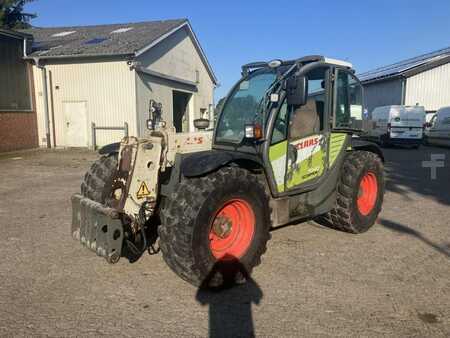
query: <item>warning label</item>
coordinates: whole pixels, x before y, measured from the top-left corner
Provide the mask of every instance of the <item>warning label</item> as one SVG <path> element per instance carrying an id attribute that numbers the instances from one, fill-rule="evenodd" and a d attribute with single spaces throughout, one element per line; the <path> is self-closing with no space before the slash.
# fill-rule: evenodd
<path id="1" fill-rule="evenodd" d="M 136 194 L 137 198 L 140 199 L 141 199 L 145 197 L 150 195 L 150 192 L 145 182 L 142 182 Z"/>

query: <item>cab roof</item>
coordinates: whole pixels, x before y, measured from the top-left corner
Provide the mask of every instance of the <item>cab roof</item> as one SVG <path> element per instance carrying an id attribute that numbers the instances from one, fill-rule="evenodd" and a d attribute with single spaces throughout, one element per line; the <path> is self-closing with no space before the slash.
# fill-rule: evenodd
<path id="1" fill-rule="evenodd" d="M 351 69 L 354 68 L 352 64 L 346 61 L 337 59 L 329 58 L 324 56 L 318 55 L 311 55 L 305 56 L 297 59 L 289 60 L 278 60 L 282 63 L 279 65 L 286 66 L 292 65 L 295 63 L 301 64 L 305 64 L 313 62 L 317 62 L 321 61 L 326 63 Z M 252 69 L 267 67 L 271 61 L 267 62 L 268 61 L 261 61 L 257 62 L 254 62 L 246 64 L 242 66 L 242 71 L 244 72 L 248 71 Z"/>

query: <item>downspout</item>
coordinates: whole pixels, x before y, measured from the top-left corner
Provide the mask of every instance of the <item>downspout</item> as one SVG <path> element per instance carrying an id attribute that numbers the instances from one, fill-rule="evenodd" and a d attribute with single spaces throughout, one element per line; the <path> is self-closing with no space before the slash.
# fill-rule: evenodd
<path id="1" fill-rule="evenodd" d="M 406 78 L 402 76 L 401 81 L 401 105 L 405 105 L 406 88 Z"/>
<path id="2" fill-rule="evenodd" d="M 142 137 L 145 133 L 146 129 L 141 130 L 141 120 L 139 108 L 140 108 L 139 94 L 138 85 L 138 81 L 140 81 L 140 79 L 137 71 L 136 70 L 137 65 L 138 67 L 138 62 L 136 62 L 134 58 L 127 61 L 127 64 L 132 72 L 133 72 L 135 97 L 135 112 L 137 136 Z"/>
<path id="3" fill-rule="evenodd" d="M 50 126 L 48 106 L 47 80 L 46 74 L 46 70 L 44 65 L 40 65 L 40 60 L 37 56 L 33 58 L 36 66 L 41 69 L 42 73 L 43 98 L 44 102 L 45 127 L 47 148 L 51 148 L 50 131 Z M 27 51 L 27 38 L 24 38 L 23 47 L 23 55 L 25 59 L 28 58 Z"/>
<path id="4" fill-rule="evenodd" d="M 43 97 L 44 105 L 44 110 L 45 126 L 46 138 L 47 148 L 51 148 L 50 129 L 49 108 L 48 99 L 47 80 L 47 76 L 46 72 L 45 65 L 40 64 L 40 58 L 36 57 L 32 59 L 34 59 L 36 65 L 40 70 L 41 68 L 42 80 Z"/>

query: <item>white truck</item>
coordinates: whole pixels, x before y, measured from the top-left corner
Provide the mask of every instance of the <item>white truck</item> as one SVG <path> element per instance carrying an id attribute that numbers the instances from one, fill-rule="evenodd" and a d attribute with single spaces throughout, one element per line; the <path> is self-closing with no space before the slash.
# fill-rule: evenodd
<path id="1" fill-rule="evenodd" d="M 426 125 L 425 136 L 424 136 L 426 144 L 448 146 L 450 146 L 450 107 L 446 107 L 440 108 L 437 112 Z"/>
<path id="2" fill-rule="evenodd" d="M 426 113 L 423 106 L 413 106 L 392 105 L 386 106 L 378 107 L 373 110 L 371 119 L 372 123 L 372 127 L 367 136 L 383 146 L 392 145 L 407 145 L 417 149 L 422 144 L 423 140 Z"/>

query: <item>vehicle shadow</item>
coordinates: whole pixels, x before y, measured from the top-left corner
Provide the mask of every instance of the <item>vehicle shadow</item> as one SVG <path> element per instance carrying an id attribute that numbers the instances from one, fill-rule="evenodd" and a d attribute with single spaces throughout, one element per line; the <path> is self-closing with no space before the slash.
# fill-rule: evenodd
<path id="1" fill-rule="evenodd" d="M 450 246 L 448 242 L 444 247 L 439 245 L 430 240 L 420 232 L 407 226 L 388 220 L 384 219 L 380 219 L 377 223 L 392 231 L 398 232 L 404 234 L 414 237 L 419 240 L 431 247 L 435 250 L 446 256 L 450 259 Z"/>
<path id="2" fill-rule="evenodd" d="M 444 205 L 450 205 L 450 149 L 431 147 L 423 147 L 418 150 L 414 150 L 398 148 L 384 149 L 386 160 L 385 166 L 386 174 L 386 190 L 400 194 L 407 201 L 412 201 L 412 198 L 407 193 L 412 192 L 431 198 Z M 431 158 L 431 154 L 444 154 L 445 158 L 442 164 L 445 166 L 436 168 L 436 178 L 432 180 L 430 167 L 424 166 L 424 162 L 428 162 Z"/>
<path id="3" fill-rule="evenodd" d="M 209 337 L 255 337 L 255 331 L 252 313 L 252 304 L 259 304 L 263 296 L 263 294 L 258 284 L 251 278 L 243 265 L 237 258 L 231 257 L 225 257 L 225 259 L 219 260 L 213 267 L 207 278 L 203 282 L 196 294 L 196 299 L 201 305 L 209 307 L 208 312 Z"/>

